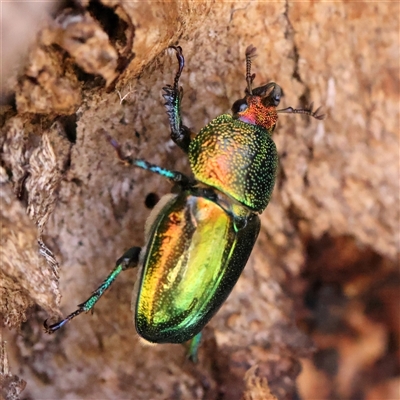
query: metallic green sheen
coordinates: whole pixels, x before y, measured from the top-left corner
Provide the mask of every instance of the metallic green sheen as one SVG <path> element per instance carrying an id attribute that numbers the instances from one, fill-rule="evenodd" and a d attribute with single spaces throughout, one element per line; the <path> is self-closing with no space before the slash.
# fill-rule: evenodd
<path id="1" fill-rule="evenodd" d="M 146 340 L 156 343 L 179 343 L 189 340 L 199 332 L 219 309 L 235 285 L 249 257 L 259 232 L 260 222 L 257 215 L 249 214 L 246 223 L 235 224 L 235 218 L 213 201 L 204 197 L 197 197 L 192 190 L 165 199 L 163 208 L 157 211 L 148 233 L 149 242 L 143 254 L 143 263 L 136 304 L 135 322 L 138 333 Z"/>
<path id="2" fill-rule="evenodd" d="M 189 148 L 189 160 L 195 179 L 217 189 L 233 198 L 253 211 L 262 212 L 268 204 L 271 197 L 277 172 L 278 158 L 276 147 L 271 137 L 272 132 L 268 132 L 265 128 L 235 119 L 229 114 L 223 114 L 213 120 L 201 130 L 191 142 Z"/>

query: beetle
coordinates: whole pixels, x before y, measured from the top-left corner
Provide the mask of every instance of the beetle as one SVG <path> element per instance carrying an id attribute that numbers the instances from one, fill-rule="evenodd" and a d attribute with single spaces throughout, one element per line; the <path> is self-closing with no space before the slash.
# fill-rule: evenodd
<path id="1" fill-rule="evenodd" d="M 168 170 L 143 160 L 125 156 L 117 142 L 105 132 L 107 138 L 116 151 L 119 158 L 127 164 L 156 173 L 175 183 L 175 191 L 163 197 L 151 212 L 145 227 L 145 247 L 131 247 L 118 259 L 115 267 L 106 279 L 78 309 L 57 323 L 50 325 L 45 321 L 44 325 L 46 333 L 53 333 L 79 314 L 92 310 L 95 304 L 123 270 L 140 267 L 139 278 L 135 285 L 132 305 L 137 333 L 149 343 L 181 343 L 191 340 L 190 357 L 195 361 L 201 335 L 201 331 L 218 310 L 231 292 L 247 262 L 260 230 L 259 214 L 267 207 L 274 187 L 278 163 L 277 149 L 271 137 L 278 119 L 278 113 L 302 113 L 321 120 L 324 116 L 318 110 L 289 108 L 277 110 L 283 91 L 274 81 L 253 89 L 255 74 L 251 74 L 251 62 L 256 50 L 252 45 L 246 49 L 246 95 L 233 103 L 232 114 L 224 114 L 215 118 L 195 135 L 182 122 L 180 108 L 183 95 L 179 82 L 184 66 L 184 59 L 181 47 L 172 45 L 177 57 L 178 67 L 173 84 L 165 86 L 163 96 L 171 130 L 171 139 L 187 154 L 193 177 L 189 177 L 177 171 Z"/>

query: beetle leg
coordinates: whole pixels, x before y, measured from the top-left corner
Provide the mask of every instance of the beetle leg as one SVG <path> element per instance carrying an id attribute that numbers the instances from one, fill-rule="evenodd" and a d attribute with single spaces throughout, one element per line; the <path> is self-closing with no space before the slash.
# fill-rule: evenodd
<path id="1" fill-rule="evenodd" d="M 83 312 L 87 312 L 93 309 L 94 306 L 107 289 L 108 289 L 122 271 L 132 268 L 137 267 L 138 265 L 141 248 L 139 247 L 132 247 L 123 254 L 123 256 L 118 259 L 115 267 L 109 275 L 84 303 L 78 305 L 79 308 L 64 319 L 54 324 L 50 325 L 47 324 L 47 319 L 44 323 L 45 332 L 50 334 L 59 329 L 72 319 Z"/>
<path id="2" fill-rule="evenodd" d="M 188 356 L 189 360 L 193 362 L 193 363 L 197 363 L 198 359 L 198 350 L 199 348 L 202 335 L 202 333 L 200 332 L 191 339 L 189 343 L 189 349 Z"/>
<path id="3" fill-rule="evenodd" d="M 182 48 L 179 46 L 170 46 L 175 50 L 178 61 L 178 70 L 175 76 L 173 86 L 167 84 L 163 89 L 163 96 L 166 101 L 165 105 L 170 124 L 171 132 L 171 139 L 187 154 L 191 138 L 191 132 L 189 128 L 182 124 L 180 109 L 183 95 L 183 91 L 182 87 L 179 87 L 179 81 L 184 65 L 184 58 L 182 52 Z"/>
<path id="4" fill-rule="evenodd" d="M 150 163 L 144 160 L 140 159 L 134 159 L 127 156 L 124 161 L 131 165 L 147 170 L 160 175 L 171 180 L 172 182 L 177 183 L 184 187 L 190 186 L 193 182 L 190 178 L 178 171 L 172 171 Z"/>
<path id="5" fill-rule="evenodd" d="M 110 143 L 115 149 L 119 158 L 123 162 L 128 165 L 132 165 L 143 169 L 157 174 L 169 179 L 173 182 L 178 184 L 182 187 L 187 187 L 192 186 L 195 182 L 191 179 L 185 175 L 178 171 L 172 171 L 150 163 L 142 159 L 138 159 L 127 156 L 124 155 L 118 142 L 113 138 L 105 131 L 103 129 L 103 132 Z"/>

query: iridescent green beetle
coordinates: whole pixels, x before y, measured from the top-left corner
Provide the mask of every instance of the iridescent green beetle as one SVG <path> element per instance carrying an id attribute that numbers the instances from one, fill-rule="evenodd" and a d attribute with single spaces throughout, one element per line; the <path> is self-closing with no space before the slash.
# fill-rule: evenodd
<path id="1" fill-rule="evenodd" d="M 142 160 L 124 156 L 117 142 L 108 137 L 121 159 L 128 164 L 156 173 L 169 179 L 179 188 L 178 193 L 164 196 L 152 211 L 145 228 L 145 248 L 134 247 L 127 251 L 116 263 L 116 267 L 88 300 L 78 306 L 77 310 L 62 320 L 52 325 L 44 324 L 46 332 L 53 333 L 80 313 L 89 311 L 121 272 L 129 268 L 141 267 L 140 278 L 135 286 L 133 301 L 136 328 L 140 336 L 151 343 L 181 343 L 192 339 L 191 356 L 195 360 L 202 329 L 219 309 L 232 290 L 246 264 L 258 235 L 260 227 L 259 215 L 267 206 L 274 186 L 278 161 L 277 150 L 271 136 L 275 128 L 279 113 L 302 113 L 321 120 L 324 116 L 310 109 L 277 109 L 283 91 L 275 82 L 253 89 L 252 85 L 255 75 L 251 73 L 251 61 L 256 49 L 250 45 L 246 50 L 246 75 L 247 87 L 244 98 L 237 100 L 232 107 L 233 115 L 224 114 L 214 119 L 195 136 L 181 121 L 180 108 L 183 92 L 178 83 L 185 63 L 181 47 L 174 47 L 179 65 L 173 84 L 163 88 L 166 108 L 170 123 L 172 140 L 187 154 L 194 178 L 190 178 L 178 172 L 167 170 Z"/>

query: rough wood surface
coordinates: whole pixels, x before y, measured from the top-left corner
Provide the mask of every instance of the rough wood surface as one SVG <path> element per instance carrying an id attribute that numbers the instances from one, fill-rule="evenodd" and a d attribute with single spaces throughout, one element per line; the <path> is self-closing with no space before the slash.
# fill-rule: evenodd
<path id="1" fill-rule="evenodd" d="M 287 2 L 206 3 L 194 1 L 163 2 L 80 1 L 71 9 L 59 9 L 49 16 L 23 60 L 2 82 L 3 99 L 1 118 L 1 232 L 0 311 L 3 323 L 14 331 L 4 329 L 12 367 L 28 383 L 22 398 L 240 399 L 291 398 L 296 390 L 306 398 L 351 398 L 356 393 L 367 397 L 382 393 L 394 393 L 398 376 L 400 331 L 396 327 L 399 239 L 399 3 Z M 323 105 L 328 117 L 322 121 L 281 114 L 274 137 L 280 156 L 280 173 L 272 201 L 262 216 L 262 232 L 247 266 L 231 296 L 206 329 L 198 366 L 186 361 L 183 345 L 142 346 L 133 326 L 130 305 L 135 272 L 122 275 L 96 307 L 93 315 L 81 316 L 51 337 L 41 331 L 44 319 L 68 314 L 96 288 L 126 248 L 143 244 L 143 227 L 149 211 L 144 203 L 148 194 L 164 195 L 171 185 L 155 175 L 123 166 L 98 129 L 104 129 L 120 142 L 125 152 L 171 169 L 189 172 L 186 156 L 171 142 L 160 88 L 172 81 L 177 67 L 174 54 L 166 50 L 172 43 L 181 45 L 187 62 L 180 82 L 184 88 L 183 121 L 196 132 L 214 117 L 227 111 L 244 90 L 244 49 L 251 43 L 259 50 L 253 64 L 257 85 L 273 80 L 285 90 L 281 106 Z M 393 351 L 394 367 L 375 382 L 359 378 L 362 373 L 388 358 Z M 315 353 L 328 360 L 333 348 L 337 371 L 319 365 Z M 366 311 L 368 300 L 378 298 L 383 310 L 379 317 Z M 335 329 L 329 330 L 331 306 L 344 312 L 335 320 Z M 320 309 L 302 302 L 310 298 L 322 305 Z M 303 370 L 297 390 L 296 379 L 303 365 Z"/>

